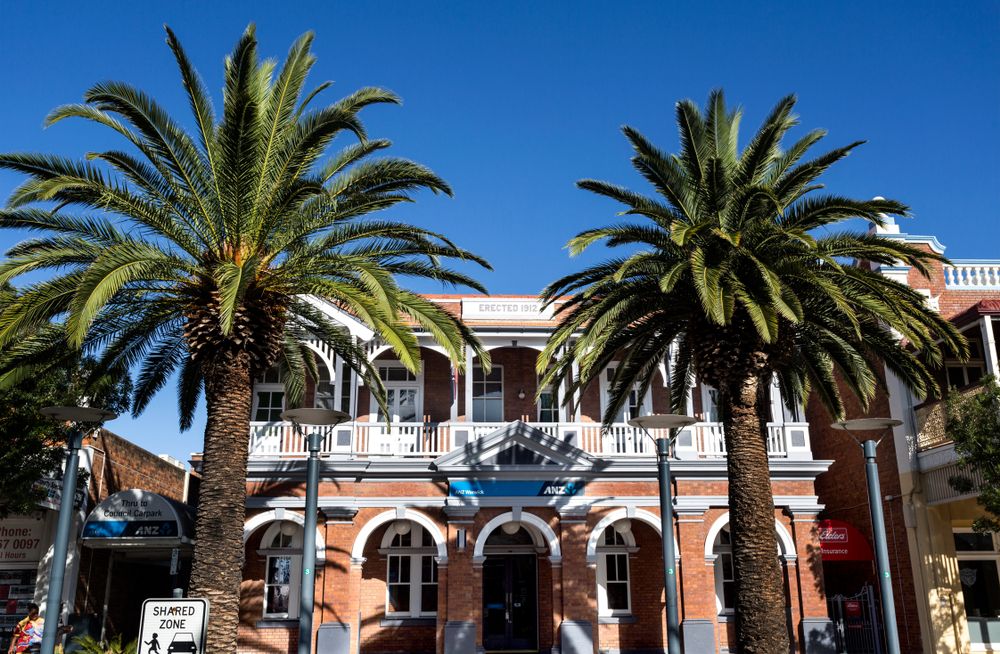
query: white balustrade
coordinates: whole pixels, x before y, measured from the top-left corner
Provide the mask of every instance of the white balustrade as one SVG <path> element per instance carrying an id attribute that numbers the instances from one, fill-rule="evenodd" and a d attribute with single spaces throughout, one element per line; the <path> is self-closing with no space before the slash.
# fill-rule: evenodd
<path id="1" fill-rule="evenodd" d="M 503 427 L 507 423 L 460 422 L 446 423 L 383 423 L 358 421 L 333 427 L 323 427 L 323 454 L 368 457 L 436 457 L 486 436 Z M 535 428 L 555 439 L 569 443 L 597 456 L 612 458 L 627 457 L 650 457 L 655 455 L 655 448 L 651 440 L 641 431 L 624 424 L 616 424 L 604 429 L 596 422 L 583 423 L 530 423 Z M 308 455 L 305 437 L 299 435 L 289 423 L 276 422 L 264 423 L 251 423 L 250 456 L 257 458 L 296 458 Z M 680 460 L 717 459 L 727 456 L 722 423 L 699 422 L 677 433 L 674 456 Z M 768 455 L 773 458 L 812 459 L 807 423 L 768 423 L 766 440 Z M 667 435 L 659 430 L 653 430 L 650 435 L 655 438 Z"/>
<path id="2" fill-rule="evenodd" d="M 1000 290 L 1000 261 L 988 261 L 984 262 L 968 261 L 956 261 L 951 265 L 943 266 L 945 288 L 955 290 Z"/>

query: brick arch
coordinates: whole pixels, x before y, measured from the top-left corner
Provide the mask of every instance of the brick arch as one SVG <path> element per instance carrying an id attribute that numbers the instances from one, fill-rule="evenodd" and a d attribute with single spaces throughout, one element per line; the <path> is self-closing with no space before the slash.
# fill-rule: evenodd
<path id="1" fill-rule="evenodd" d="M 245 522 L 243 536 L 244 547 L 251 536 L 258 528 L 273 522 L 284 521 L 293 522 L 304 528 L 305 524 L 304 515 L 283 509 L 277 509 L 258 514 L 250 518 Z M 315 539 L 316 555 L 317 561 L 324 561 L 326 546 L 323 532 L 317 525 Z"/>
<path id="2" fill-rule="evenodd" d="M 777 536 L 779 553 L 785 561 L 795 561 L 797 557 L 794 541 L 791 535 L 785 527 L 775 518 L 775 531 Z M 730 513 L 727 511 L 716 519 L 708 530 L 708 534 L 705 543 L 705 557 L 706 561 L 710 561 L 714 560 L 715 556 L 713 552 L 715 540 L 724 527 L 729 524 L 729 519 Z"/>
<path id="3" fill-rule="evenodd" d="M 422 526 L 431 536 L 435 543 L 438 552 L 437 561 L 438 565 L 447 565 L 448 560 L 446 539 L 436 524 L 425 514 L 409 509 L 391 509 L 377 515 L 368 521 L 359 532 L 354 542 L 351 552 L 352 562 L 364 561 L 364 551 L 367 541 L 376 530 L 381 526 L 396 520 L 409 520 Z"/>
<path id="4" fill-rule="evenodd" d="M 473 560 L 482 562 L 485 558 L 484 549 L 489 535 L 496 529 L 505 523 L 517 521 L 528 527 L 543 540 L 548 548 L 550 561 L 554 563 L 561 563 L 561 551 L 558 538 L 548 523 L 538 516 L 528 512 L 522 512 L 516 518 L 513 512 L 506 512 L 495 517 L 485 524 L 476 537 Z"/>
<path id="5" fill-rule="evenodd" d="M 630 516 L 628 508 L 620 508 L 609 513 L 596 524 L 587 541 L 586 558 L 588 565 L 597 565 L 597 548 L 599 540 L 605 529 L 618 521 L 626 518 L 638 520 L 652 527 L 657 534 L 662 537 L 660 518 L 651 512 L 640 509 L 636 509 Z M 674 542 L 675 561 L 680 561 L 680 551 L 679 546 L 675 537 Z"/>

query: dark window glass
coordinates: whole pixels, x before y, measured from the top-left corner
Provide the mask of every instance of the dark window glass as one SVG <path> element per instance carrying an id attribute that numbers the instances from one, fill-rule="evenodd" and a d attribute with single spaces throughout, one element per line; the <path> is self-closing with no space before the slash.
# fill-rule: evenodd
<path id="1" fill-rule="evenodd" d="M 959 573 L 967 617 L 973 618 L 995 618 L 1000 617 L 1000 578 L 998 578 L 997 563 L 992 560 L 959 560 Z"/>
<path id="2" fill-rule="evenodd" d="M 957 532 L 953 534 L 956 551 L 960 552 L 981 551 L 990 552 L 994 551 L 993 539 L 991 534 L 983 534 L 967 532 Z"/>

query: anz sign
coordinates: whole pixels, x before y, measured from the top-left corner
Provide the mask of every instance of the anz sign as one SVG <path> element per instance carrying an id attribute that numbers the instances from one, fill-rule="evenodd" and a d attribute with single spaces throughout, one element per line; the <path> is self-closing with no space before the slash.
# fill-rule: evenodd
<path id="1" fill-rule="evenodd" d="M 584 488 L 586 482 L 580 481 L 540 481 L 472 479 L 452 481 L 449 485 L 449 495 L 455 497 L 518 497 L 573 496 L 580 494 Z"/>

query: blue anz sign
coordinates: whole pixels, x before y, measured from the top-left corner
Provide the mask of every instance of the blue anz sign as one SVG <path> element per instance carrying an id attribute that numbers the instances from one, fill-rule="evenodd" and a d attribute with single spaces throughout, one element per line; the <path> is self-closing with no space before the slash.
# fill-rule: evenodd
<path id="1" fill-rule="evenodd" d="M 474 479 L 449 482 L 449 496 L 456 497 L 496 497 L 517 496 L 522 497 L 573 496 L 581 493 L 585 485 L 584 481 L 543 481 Z"/>

